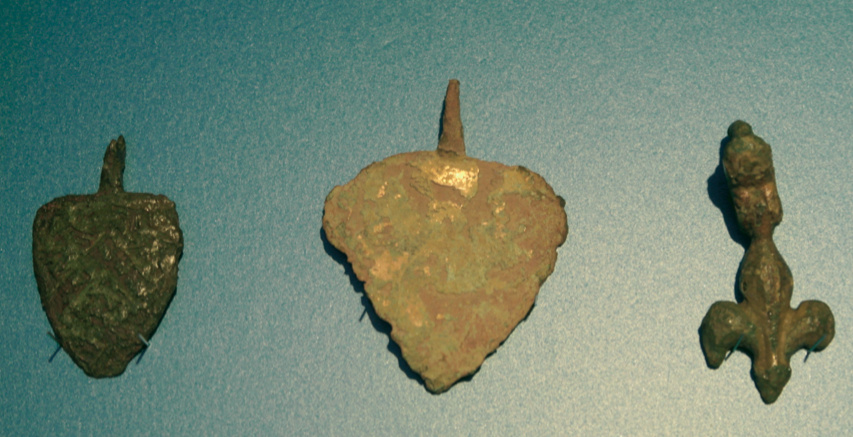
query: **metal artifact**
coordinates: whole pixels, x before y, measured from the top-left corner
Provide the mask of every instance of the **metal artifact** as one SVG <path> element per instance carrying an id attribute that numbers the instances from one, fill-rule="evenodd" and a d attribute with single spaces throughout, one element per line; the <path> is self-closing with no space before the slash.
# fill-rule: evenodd
<path id="1" fill-rule="evenodd" d="M 34 270 L 42 305 L 53 329 L 53 336 L 78 366 L 90 377 L 111 377 L 121 374 L 133 357 L 145 347 L 159 324 L 176 290 L 178 265 L 183 250 L 183 240 L 175 204 L 163 195 L 124 192 L 123 175 L 125 163 L 125 141 L 121 136 L 109 144 L 104 157 L 99 190 L 93 195 L 69 195 L 55 199 L 39 208 L 33 226 L 33 254 Z"/>
<path id="2" fill-rule="evenodd" d="M 567 223 L 563 201 L 539 175 L 523 167 L 483 161 L 466 156 L 460 112 L 458 80 L 449 81 L 437 150 L 403 153 L 365 167 L 353 181 L 333 189 L 326 198 L 323 228 L 330 243 L 345 253 L 378 316 L 392 325 L 391 338 L 399 345 L 404 359 L 422 378 L 428 391 L 441 394 L 462 378 L 476 372 L 486 357 L 498 348 L 531 309 L 541 284 L 553 271 L 557 256 L 556 250 L 567 238 Z"/>
<path id="3" fill-rule="evenodd" d="M 752 132 L 750 125 L 742 121 L 736 121 L 728 128 L 728 142 L 724 147 L 722 161 L 740 227 L 751 240 L 741 263 L 737 287 L 743 299 L 739 303 L 720 301 L 711 306 L 703 320 L 700 329 L 701 344 L 708 366 L 718 368 L 727 357 L 728 352 L 739 348 L 748 352 L 752 359 L 752 376 L 763 401 L 768 404 L 775 402 L 791 376 L 790 358 L 797 350 L 805 348 L 809 353 L 827 348 L 834 336 L 834 318 L 828 306 L 823 302 L 812 300 L 802 302 L 795 311 L 790 306 L 793 284 L 791 271 L 778 251 L 772 239 L 774 228 L 782 221 L 782 206 L 777 190 L 770 146 Z"/>

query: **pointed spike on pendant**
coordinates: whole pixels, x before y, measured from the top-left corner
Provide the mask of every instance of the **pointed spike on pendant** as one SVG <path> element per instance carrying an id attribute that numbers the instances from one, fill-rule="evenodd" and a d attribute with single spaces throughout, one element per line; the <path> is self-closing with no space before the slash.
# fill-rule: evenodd
<path id="1" fill-rule="evenodd" d="M 103 163 L 98 193 L 110 193 L 123 192 L 123 174 L 125 167 L 126 147 L 124 138 L 120 135 L 117 139 L 111 141 L 105 153 Z"/>
<path id="2" fill-rule="evenodd" d="M 449 81 L 446 93 L 442 117 L 441 128 L 441 132 L 438 145 L 438 152 L 448 152 L 460 156 L 466 156 L 463 134 L 463 128 L 461 120 L 459 81 L 455 79 Z"/>

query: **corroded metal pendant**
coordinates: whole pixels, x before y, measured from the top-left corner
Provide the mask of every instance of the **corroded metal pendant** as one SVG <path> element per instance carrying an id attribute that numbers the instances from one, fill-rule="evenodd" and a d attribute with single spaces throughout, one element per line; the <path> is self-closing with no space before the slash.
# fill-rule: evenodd
<path id="1" fill-rule="evenodd" d="M 323 228 L 330 243 L 346 254 L 377 314 L 392 326 L 391 338 L 399 345 L 405 360 L 423 379 L 427 389 L 437 394 L 450 388 L 456 381 L 475 372 L 531 309 L 541 284 L 553 271 L 557 256 L 556 250 L 567 238 L 567 222 L 563 201 L 539 175 L 523 167 L 477 160 L 466 156 L 459 108 L 459 83 L 453 79 L 448 86 L 438 150 L 399 154 L 368 166 L 346 185 L 335 187 L 326 198 Z"/>
<path id="2" fill-rule="evenodd" d="M 823 302 L 811 300 L 802 302 L 795 311 L 790 306 L 794 280 L 789 268 L 778 251 L 772 239 L 773 230 L 782 221 L 782 209 L 777 190 L 770 146 L 752 132 L 751 127 L 746 122 L 736 121 L 728 129 L 729 140 L 724 149 L 722 160 L 739 224 L 751 241 L 740 266 L 740 278 L 737 285 L 744 299 L 739 303 L 719 301 L 712 305 L 703 320 L 700 329 L 701 342 L 708 366 L 715 368 L 720 366 L 730 350 L 741 348 L 749 352 L 752 358 L 752 376 L 764 403 L 771 404 L 778 398 L 791 375 L 790 358 L 796 351 L 805 348 L 812 352 L 827 348 L 834 336 L 834 318 L 828 306 Z"/>
<path id="3" fill-rule="evenodd" d="M 71 195 L 57 198 L 39 208 L 33 226 L 33 253 L 34 269 L 42 304 L 58 342 L 80 368 L 88 375 L 94 377 L 108 377 L 120 375 L 132 359 L 145 345 L 158 326 L 176 290 L 178 265 L 183 250 L 183 240 L 175 204 L 165 196 L 142 193 L 128 193 L 123 190 L 123 175 L 125 160 L 125 143 L 122 136 L 111 142 L 105 153 L 99 190 L 93 195 Z"/>

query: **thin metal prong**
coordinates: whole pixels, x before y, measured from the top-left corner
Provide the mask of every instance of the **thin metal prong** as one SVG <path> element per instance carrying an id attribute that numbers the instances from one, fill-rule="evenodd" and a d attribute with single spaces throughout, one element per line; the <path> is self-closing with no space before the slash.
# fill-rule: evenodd
<path id="1" fill-rule="evenodd" d="M 826 337 L 826 334 L 825 334 L 810 348 L 809 348 L 803 362 L 805 363 L 808 358 L 810 355 Z"/>
<path id="2" fill-rule="evenodd" d="M 735 345 L 727 355 L 724 359 L 725 362 L 737 349 L 744 337 L 744 335 L 741 335 Z"/>
<path id="3" fill-rule="evenodd" d="M 143 344 L 144 344 L 145 348 L 149 347 L 149 343 L 142 335 L 138 333 L 137 336 Z"/>
<path id="4" fill-rule="evenodd" d="M 143 344 L 144 346 L 140 352 L 138 357 L 136 361 L 137 366 L 140 362 L 142 358 L 147 351 L 150 345 L 150 343 L 139 333 L 137 333 L 137 336 Z"/>

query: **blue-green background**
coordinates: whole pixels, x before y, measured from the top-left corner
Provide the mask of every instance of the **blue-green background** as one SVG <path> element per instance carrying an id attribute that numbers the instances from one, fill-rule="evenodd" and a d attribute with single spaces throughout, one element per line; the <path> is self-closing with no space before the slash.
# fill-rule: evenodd
<path id="1" fill-rule="evenodd" d="M 798 1 L 398 1 L 22 1 L 0 1 L 0 354 L 0 435 L 545 435 L 841 435 L 853 428 L 853 345 L 851 339 L 853 96 L 853 4 L 846 0 Z M 531 314 L 473 378 L 436 397 L 402 369 L 384 326 L 367 314 L 361 295 L 320 238 L 324 196 L 370 163 L 396 153 L 435 148 L 444 89 L 450 78 L 461 80 L 463 120 L 469 156 L 527 167 L 543 175 L 565 200 L 570 234 Z M 48 364 L 54 346 L 32 274 L 31 227 L 37 207 L 63 194 L 95 192 L 105 145 L 122 133 L 128 142 L 126 189 L 165 194 L 176 202 L 186 241 L 176 296 L 141 362 L 114 379 L 88 379 L 63 352 Z M 744 248 L 739 244 L 718 167 L 720 143 L 729 124 L 741 117 L 773 147 L 785 218 L 775 238 L 795 277 L 794 303 L 817 298 L 830 304 L 838 323 L 834 343 L 803 365 L 804 350 L 792 358 L 793 376 L 778 402 L 764 406 L 749 376 L 749 357 L 738 352 L 717 371 L 706 367 L 696 330 L 713 301 L 734 299 L 734 279 Z"/>

